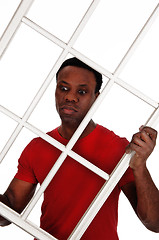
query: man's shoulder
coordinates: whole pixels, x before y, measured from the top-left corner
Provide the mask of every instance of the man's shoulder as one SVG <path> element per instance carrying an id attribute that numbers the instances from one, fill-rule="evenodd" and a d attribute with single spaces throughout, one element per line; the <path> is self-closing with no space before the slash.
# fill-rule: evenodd
<path id="1" fill-rule="evenodd" d="M 121 137 L 114 132 L 114 131 L 107 128 L 101 125 L 97 124 L 97 127 L 96 127 L 99 134 L 103 135 L 104 136 L 108 136 L 112 138 L 123 138 Z"/>
<path id="2" fill-rule="evenodd" d="M 48 136 L 53 138 L 57 138 L 55 137 L 57 133 L 57 128 L 56 128 L 50 131 L 45 134 L 43 134 L 40 136 L 36 137 L 31 140 L 27 146 L 29 147 L 33 147 L 33 146 L 35 147 L 37 145 L 42 144 L 42 145 L 46 143 L 46 144 L 48 143 L 47 140 Z"/>
<path id="3" fill-rule="evenodd" d="M 98 131 L 97 136 L 98 134 L 100 138 L 101 136 L 101 140 L 103 140 L 108 141 L 113 144 L 119 144 L 120 146 L 120 144 L 124 145 L 122 144 L 127 145 L 129 143 L 127 139 L 124 137 L 122 137 L 115 133 L 114 131 L 110 130 L 107 128 L 101 125 L 97 125 L 97 133 Z"/>

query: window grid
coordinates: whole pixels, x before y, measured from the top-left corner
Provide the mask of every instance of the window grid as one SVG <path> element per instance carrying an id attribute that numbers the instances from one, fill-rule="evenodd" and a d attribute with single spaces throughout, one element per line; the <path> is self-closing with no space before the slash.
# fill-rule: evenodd
<path id="1" fill-rule="evenodd" d="M 3 159 L 5 155 L 11 146 L 22 129 L 24 122 L 26 122 L 35 108 L 38 103 L 46 90 L 50 84 L 54 76 L 64 60 L 72 46 L 78 37 L 78 36 L 86 24 L 89 18 L 95 9 L 96 5 L 98 4 L 99 0 L 95 0 L 97 1 L 93 1 L 88 10 L 73 34 L 68 43 L 61 54 L 53 67 L 47 77 L 43 84 L 34 98 L 32 102 L 26 111 L 21 121 L 15 130 L 8 142 L 6 146 L 2 151 L 0 156 L 0 161 L 2 161 L 1 159 Z M 15 25 L 14 27 L 11 21 L 11 28 L 10 25 L 9 25 L 1 39 L 2 43 L 2 51 L 4 51 L 8 45 L 14 34 L 16 30 L 15 29 Z M 18 29 L 19 23 L 20 22 L 22 17 L 21 15 L 19 20 L 18 15 L 19 17 L 19 12 L 21 12 L 21 8 L 27 8 L 29 6 L 21 4 L 18 9 L 17 13 L 16 13 L 14 18 L 17 19 L 17 24 L 14 23 Z M 8 34 L 8 32 L 12 31 L 12 34 Z M 3 39 L 5 40 L 6 38 L 6 43 L 5 45 Z M 24 4 L 27 0 L 23 0 Z M 22 10 L 26 13 L 26 9 Z M 10 39 L 7 37 L 5 37 L 9 35 Z M 1 46 L 0 44 L 0 48 L 1 50 Z"/>
<path id="2" fill-rule="evenodd" d="M 62 48 L 66 48 L 66 43 L 65 43 L 59 39 L 58 38 L 39 26 L 26 17 L 25 16 L 22 20 L 23 24 L 24 23 L 36 31 Z M 117 77 L 116 78 L 115 83 L 122 87 L 126 90 L 133 94 L 137 97 L 144 101 L 153 107 L 155 107 L 155 109 L 158 105 L 158 103 L 141 92 L 137 89 L 123 81 Z M 109 78 L 113 78 L 113 74 L 107 70 L 105 69 L 104 69 L 96 63 L 95 63 L 79 52 L 73 48 L 71 48 L 69 52 L 81 60 L 88 64 L 95 69 L 100 72 L 104 75 Z M 132 44 L 130 48 L 131 50 L 131 55 L 135 44 L 139 44 L 139 40 L 140 42 L 141 40 L 141 34 L 143 39 L 146 32 L 150 26 L 152 24 L 158 13 L 158 5 L 147 22 L 143 28 L 138 36 L 139 37 L 140 37 L 138 41 L 138 38 L 137 37 L 135 42 L 134 40 L 134 44 Z M 126 52 L 129 53 L 129 59 L 130 57 L 130 51 Z M 126 58 L 124 57 L 122 61 Z"/>
<path id="3" fill-rule="evenodd" d="M 15 33 L 21 22 L 26 24 L 61 47 L 63 50 L 57 61 L 35 97 L 22 118 L 19 117 L 2 106 L 0 106 L 0 111 L 13 119 L 19 123 L 6 145 L 2 151 L 0 156 L 1 162 L 5 155 L 9 150 L 23 127 L 27 128 L 62 151 L 62 153 L 54 166 L 35 195 L 26 208 L 21 216 L 1 203 L 0 204 L 0 210 L 1 214 L 32 235 L 41 240 L 56 239 L 43 231 L 42 229 L 38 228 L 28 221 L 27 218 L 36 203 L 64 161 L 67 156 L 68 155 L 80 162 L 105 179 L 106 182 L 92 203 L 87 212 L 83 217 L 78 225 L 68 239 L 79 239 L 83 234 L 117 183 L 128 167 L 130 158 L 134 153 L 128 155 L 124 155 L 119 163 L 111 174 L 108 179 L 108 175 L 91 164 L 87 165 L 89 163 L 80 156 L 71 150 L 88 123 L 106 95 L 114 84 L 115 83 L 144 101 L 148 104 L 155 108 L 155 109 L 145 125 L 154 126 L 158 119 L 159 115 L 158 103 L 118 78 L 118 76 L 142 39 L 158 15 L 159 11 L 159 3 L 133 43 L 130 47 L 113 74 L 108 71 L 81 54 L 72 47 L 84 27 L 95 9 L 96 9 L 99 0 L 92 1 L 92 3 L 75 31 L 67 44 L 66 44 L 24 16 L 34 0 L 23 0 L 19 6 L 13 18 L 1 39 L 0 46 L 0 56 L 2 56 L 10 41 Z M 54 140 L 50 137 L 42 132 L 38 129 L 27 122 L 28 119 L 34 110 L 37 104 L 44 94 L 56 72 L 69 52 L 109 78 L 109 80 L 102 92 L 69 142 L 66 147 Z"/>

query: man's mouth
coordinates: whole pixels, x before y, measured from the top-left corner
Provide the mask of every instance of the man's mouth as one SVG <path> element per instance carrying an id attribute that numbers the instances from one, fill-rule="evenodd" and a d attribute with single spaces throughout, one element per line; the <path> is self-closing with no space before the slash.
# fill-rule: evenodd
<path id="1" fill-rule="evenodd" d="M 71 106 L 70 106 L 65 105 L 61 107 L 61 110 L 66 114 L 72 114 L 76 112 L 78 112 L 77 109 Z"/>

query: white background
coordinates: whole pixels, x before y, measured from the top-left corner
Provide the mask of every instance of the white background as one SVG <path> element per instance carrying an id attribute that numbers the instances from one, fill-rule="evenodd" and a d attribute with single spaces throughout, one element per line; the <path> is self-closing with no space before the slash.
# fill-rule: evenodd
<path id="1" fill-rule="evenodd" d="M 102 0 L 87 25 L 76 42 L 74 48 L 81 52 L 92 60 L 113 73 L 122 58 L 159 1 L 143 0 Z M 54 44 L 23 24 L 22 24 L 10 45 L 0 61 L 0 104 L 21 117 L 22 117 L 33 98 L 51 69 L 62 50 Z M 152 112 L 153 108 L 115 84 L 94 116 L 95 121 L 114 131 L 118 135 L 127 137 L 130 141 L 132 134 L 136 132 L 141 125 L 144 124 Z M 159 101 L 158 91 L 159 87 L 159 77 L 158 64 L 159 48 L 158 44 L 159 40 L 159 16 L 143 41 L 139 46 L 119 77 L 147 95 L 157 102 Z M 56 1 L 48 0 L 36 0 L 26 16 L 65 42 L 68 41 L 83 15 L 91 2 L 90 0 L 60 0 Z M 118 231 L 120 240 L 132 240 L 136 239 L 153 240 L 159 239 L 159 235 L 151 232 L 145 229 L 136 216 L 126 198 L 121 193 L 119 205 L 119 224 Z M 29 122 L 43 131 L 46 132 L 51 130 L 60 124 L 55 108 L 54 100 L 55 78 L 29 119 Z M 35 135 L 24 128 L 7 154 L 0 168 L 0 193 L 4 192 L 15 173 L 19 156 L 26 145 Z M 19 0 L 0 0 L 0 36 L 2 35 L 14 12 L 20 2 Z M 0 112 L 0 151 L 2 150 L 6 142 L 16 126 L 15 122 Z M 29 240 L 33 237 L 13 225 L 0 229 L 0 235 L 1 239 Z M 157 186 L 159 186 L 158 170 L 159 146 L 158 141 L 156 148 L 148 161 L 148 167 L 153 178 Z M 41 199 L 33 211 L 29 218 L 38 225 L 39 221 Z M 104 76 L 104 84 L 108 81 Z M 159 130 L 159 125 L 155 128 Z"/>

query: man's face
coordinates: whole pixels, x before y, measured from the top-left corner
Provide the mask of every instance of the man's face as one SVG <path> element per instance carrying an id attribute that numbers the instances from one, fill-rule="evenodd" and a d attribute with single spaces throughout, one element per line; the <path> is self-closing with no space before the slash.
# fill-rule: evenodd
<path id="1" fill-rule="evenodd" d="M 59 72 L 57 82 L 56 90 L 55 94 L 56 102 L 56 106 L 57 112 L 58 112 L 63 123 L 79 125 L 81 121 L 82 121 L 86 114 L 98 95 L 98 93 L 95 93 L 96 82 L 94 74 L 90 71 L 86 69 L 73 66 L 68 66 L 66 67 L 65 67 Z"/>

